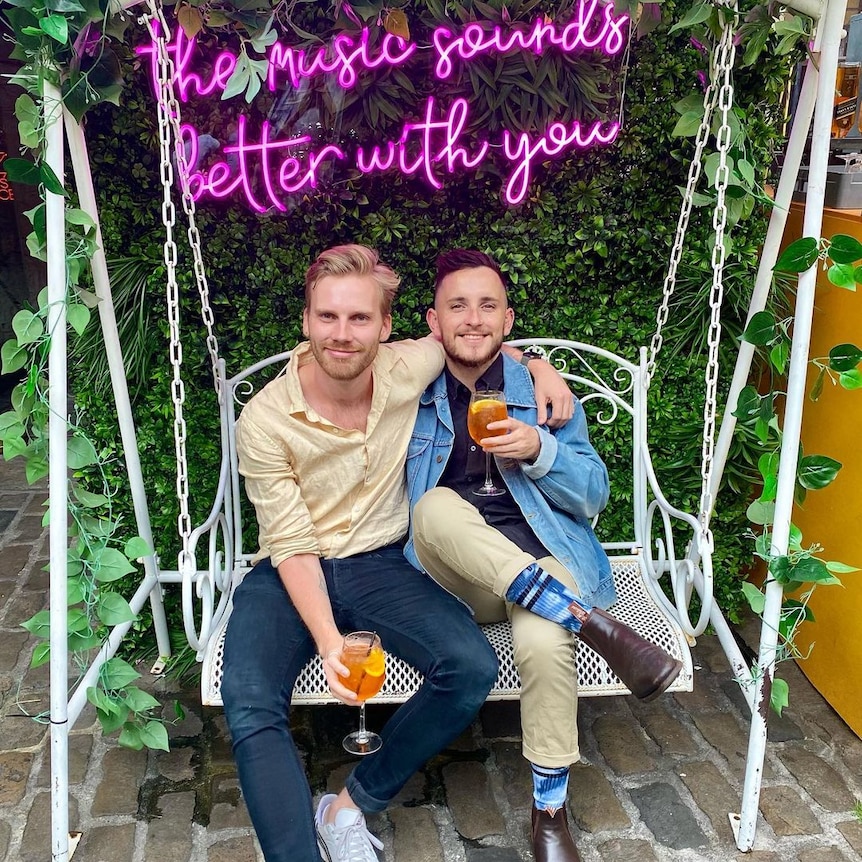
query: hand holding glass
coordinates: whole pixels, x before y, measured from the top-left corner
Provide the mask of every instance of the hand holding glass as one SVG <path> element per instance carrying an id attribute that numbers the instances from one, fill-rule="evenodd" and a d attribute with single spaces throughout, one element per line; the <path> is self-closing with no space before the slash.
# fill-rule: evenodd
<path id="1" fill-rule="evenodd" d="M 360 631 L 346 634 L 339 660 L 349 669 L 349 674 L 343 681 L 343 685 L 355 693 L 360 703 L 360 717 L 359 730 L 347 735 L 342 742 L 347 751 L 356 755 L 366 755 L 378 750 L 382 745 L 382 739 L 378 734 L 367 731 L 365 725 L 365 701 L 379 692 L 385 679 L 385 657 L 379 637 L 373 632 Z"/>
<path id="2" fill-rule="evenodd" d="M 504 420 L 508 418 L 504 392 L 496 390 L 477 390 L 472 393 L 468 413 L 468 431 L 473 440 L 478 444 L 483 438 L 503 435 L 507 433 L 505 429 L 488 430 L 488 423 Z M 491 453 L 485 450 L 485 481 L 483 485 L 471 493 L 481 496 L 498 496 L 506 493 L 505 489 L 497 488 L 493 483 L 491 476 Z"/>

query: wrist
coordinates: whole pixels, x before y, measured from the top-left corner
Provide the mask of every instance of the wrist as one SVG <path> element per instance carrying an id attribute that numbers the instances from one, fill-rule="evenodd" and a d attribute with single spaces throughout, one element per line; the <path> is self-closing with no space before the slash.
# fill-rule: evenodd
<path id="1" fill-rule="evenodd" d="M 529 368 L 531 361 L 545 361 L 543 356 L 537 351 L 529 350 L 525 350 L 519 360 L 522 365 Z"/>

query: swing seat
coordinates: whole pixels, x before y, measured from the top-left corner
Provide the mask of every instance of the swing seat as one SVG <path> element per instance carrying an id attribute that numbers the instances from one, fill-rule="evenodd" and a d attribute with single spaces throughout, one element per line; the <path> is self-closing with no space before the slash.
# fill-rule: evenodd
<path id="1" fill-rule="evenodd" d="M 711 580 L 690 550 L 683 559 L 677 557 L 673 540 L 680 527 L 693 531 L 688 548 L 700 548 L 700 524 L 696 518 L 672 507 L 659 489 L 647 448 L 646 350 L 642 349 L 637 364 L 595 346 L 567 340 L 541 338 L 512 341 L 513 345 L 541 352 L 568 381 L 588 413 L 591 438 L 605 461 L 624 458 L 631 466 L 631 494 L 616 496 L 631 499 L 630 534 L 601 543 L 610 560 L 619 599 L 609 612 L 682 662 L 683 669 L 668 691 L 692 691 L 693 679 L 690 647 L 699 631 L 691 626 L 684 606 L 696 590 L 704 606 L 711 603 Z M 235 424 L 239 409 L 267 382 L 283 370 L 290 358 L 290 351 L 267 358 L 228 379 L 223 360 L 218 366 L 223 457 L 219 488 L 209 518 L 192 533 L 185 574 L 175 573 L 182 580 L 187 635 L 202 664 L 201 696 L 203 705 L 221 706 L 224 639 L 230 619 L 232 593 L 252 566 L 254 550 L 246 548 L 240 509 L 241 485 L 236 449 Z M 492 700 L 518 699 L 521 685 L 514 661 L 509 622 L 482 626 L 501 663 L 498 678 L 488 698 Z M 601 657 L 579 641 L 578 656 L 579 696 L 603 696 L 630 693 Z M 388 655 L 386 682 L 374 702 L 404 702 L 421 686 L 422 675 L 401 660 Z M 305 666 L 293 690 L 294 704 L 338 703 L 329 693 L 319 656 Z M 196 546 L 206 538 L 211 562 L 208 571 L 197 571 L 194 562 Z M 667 575 L 676 603 L 667 599 L 658 582 Z M 657 516 L 664 529 L 651 542 L 652 522 Z M 603 432 L 616 441 L 615 452 L 602 447 Z M 195 611 L 191 598 L 193 586 L 203 605 Z M 624 422 L 627 451 L 618 451 Z M 216 608 L 215 592 L 221 592 Z"/>

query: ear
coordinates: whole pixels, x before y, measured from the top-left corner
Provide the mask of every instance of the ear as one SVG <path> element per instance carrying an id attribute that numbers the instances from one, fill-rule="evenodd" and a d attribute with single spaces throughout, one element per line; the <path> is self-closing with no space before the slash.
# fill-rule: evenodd
<path id="1" fill-rule="evenodd" d="M 432 307 L 426 311 L 426 321 L 432 334 L 439 339 L 440 337 L 440 330 L 439 321 L 435 309 Z"/>
<path id="2" fill-rule="evenodd" d="M 307 307 L 303 309 L 302 320 L 302 332 L 303 336 L 307 338 L 309 333 L 308 326 L 308 311 Z"/>
<path id="3" fill-rule="evenodd" d="M 506 310 L 503 334 L 506 336 L 510 333 L 513 327 L 514 323 L 514 311 L 510 305 Z"/>
<path id="4" fill-rule="evenodd" d="M 391 336 L 392 322 L 391 314 L 386 314 L 383 318 L 379 339 L 381 343 L 386 341 Z"/>

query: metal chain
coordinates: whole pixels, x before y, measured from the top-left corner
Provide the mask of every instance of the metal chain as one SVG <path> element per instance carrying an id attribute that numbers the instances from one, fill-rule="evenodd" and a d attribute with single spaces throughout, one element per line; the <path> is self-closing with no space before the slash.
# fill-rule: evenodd
<path id="1" fill-rule="evenodd" d="M 663 329 L 668 320 L 670 300 L 675 290 L 677 271 L 682 255 L 696 188 L 702 171 L 703 152 L 709 139 L 712 116 L 718 101 L 718 91 L 716 84 L 718 73 L 717 52 L 713 51 L 710 57 L 710 75 L 703 101 L 704 113 L 695 138 L 695 150 L 689 166 L 688 177 L 669 260 L 668 268 L 663 285 L 662 299 L 656 317 L 656 328 L 653 334 L 648 354 L 647 369 L 647 385 L 654 376 L 658 356 L 663 344 Z"/>
<path id="2" fill-rule="evenodd" d="M 730 179 L 730 170 L 726 161 L 731 142 L 731 131 L 728 118 L 732 109 L 734 95 L 732 77 L 736 51 L 734 32 L 739 19 L 735 2 L 733 8 L 727 10 L 719 47 L 717 69 L 720 76 L 720 87 L 718 99 L 721 120 L 717 135 L 717 146 L 719 161 L 716 177 L 717 198 L 713 218 L 715 240 L 712 251 L 713 278 L 710 296 L 710 325 L 708 335 L 708 358 L 705 373 L 706 388 L 704 410 L 704 424 L 701 466 L 702 485 L 699 515 L 708 549 L 712 550 L 713 540 L 709 524 L 714 501 L 710 490 L 715 444 L 715 433 L 719 368 L 719 345 L 721 334 L 721 309 L 723 298 L 723 275 L 726 255 L 725 238 L 727 222 L 726 192 Z"/>
<path id="3" fill-rule="evenodd" d="M 157 53 L 157 109 L 160 151 L 160 172 L 163 191 L 162 217 L 165 228 L 164 257 L 167 272 L 166 295 L 170 333 L 170 360 L 173 371 L 171 393 L 174 406 L 174 432 L 177 472 L 176 487 L 179 510 L 177 525 L 182 544 L 179 560 L 180 571 L 193 564 L 188 548 L 192 527 L 189 509 L 188 463 L 186 447 L 187 431 L 184 416 L 185 390 L 182 375 L 182 345 L 180 331 L 180 300 L 176 272 L 178 257 L 174 235 L 176 212 L 172 197 L 175 163 L 181 187 L 183 208 L 188 221 L 187 237 L 193 258 L 195 278 L 201 302 L 201 314 L 207 333 L 206 344 L 211 363 L 214 386 L 220 402 L 222 397 L 218 373 L 219 350 L 213 327 L 214 319 L 209 299 L 209 289 L 202 258 L 200 237 L 195 218 L 195 205 L 190 191 L 186 158 L 180 131 L 180 109 L 173 86 L 175 68 L 166 47 L 170 32 L 162 10 L 155 0 L 148 0 L 149 13 L 144 19 Z M 171 144 L 173 140 L 174 164 L 171 160 Z"/>

